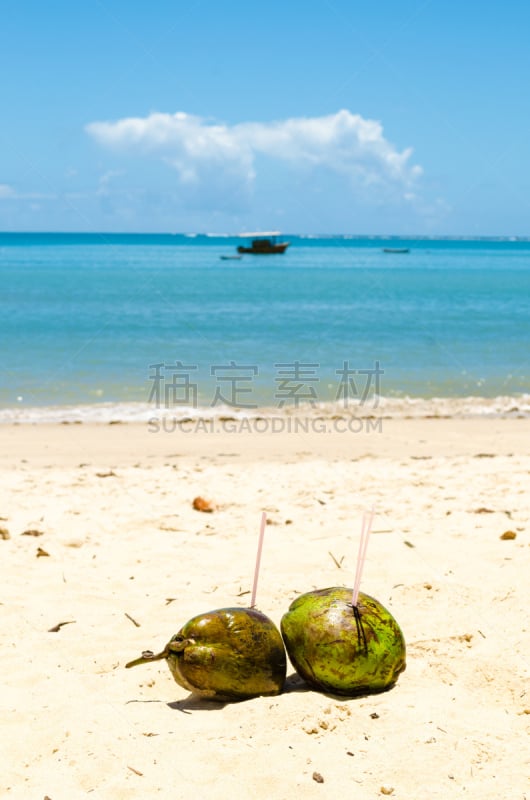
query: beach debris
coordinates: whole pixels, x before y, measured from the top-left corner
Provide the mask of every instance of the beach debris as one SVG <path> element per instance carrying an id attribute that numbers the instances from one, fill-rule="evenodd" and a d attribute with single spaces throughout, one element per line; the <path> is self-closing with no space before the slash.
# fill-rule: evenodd
<path id="1" fill-rule="evenodd" d="M 211 501 L 200 496 L 196 496 L 193 500 L 192 504 L 194 509 L 201 512 L 208 513 L 212 513 L 214 510 L 214 505 Z"/>
<path id="2" fill-rule="evenodd" d="M 394 793 L 394 789 L 393 787 L 389 787 L 381 786 L 380 789 L 380 793 L 388 796 L 393 794 Z"/>
<path id="3" fill-rule="evenodd" d="M 495 513 L 494 510 L 486 507 L 480 507 L 476 509 L 475 508 L 474 513 L 478 514 Z"/>
<path id="4" fill-rule="evenodd" d="M 48 628 L 48 632 L 59 632 L 61 628 L 69 624 L 74 624 L 76 620 L 69 620 L 71 621 L 67 621 L 61 622 L 57 624 L 49 629 Z"/>
<path id="5" fill-rule="evenodd" d="M 315 771 L 312 775 L 312 779 L 316 782 L 321 784 L 324 783 L 324 778 L 320 773 Z"/>
<path id="6" fill-rule="evenodd" d="M 130 771 L 139 776 L 143 776 L 143 773 L 133 767 L 129 765 L 127 765 L 127 767 Z"/>
<path id="7" fill-rule="evenodd" d="M 11 538 L 9 530 L 5 527 L 4 526 L 0 526 L 0 539 L 3 540 L 8 540 Z"/>
<path id="8" fill-rule="evenodd" d="M 50 557 L 50 555 L 47 551 L 40 547 L 37 548 L 36 556 L 37 558 L 42 557 Z"/>
<path id="9" fill-rule="evenodd" d="M 105 472 L 98 472 L 96 473 L 96 477 L 101 478 L 113 477 L 117 477 L 117 475 L 112 469 Z"/>
<path id="10" fill-rule="evenodd" d="M 280 633 L 270 618 L 253 608 L 240 608 L 235 607 L 215 610 L 194 617 L 183 626 L 160 653 L 155 655 L 152 651 L 144 651 L 140 657 L 126 664 L 127 668 L 157 660 L 166 659 L 174 679 L 179 685 L 204 698 L 222 702 L 245 700 L 255 697 L 278 695 L 282 690 L 286 675 L 286 654 Z"/>
<path id="11" fill-rule="evenodd" d="M 364 513 L 353 589 L 334 587 L 309 592 L 297 597 L 281 620 L 281 631 L 290 660 L 298 673 L 312 688 L 348 696 L 385 690 L 394 684 L 406 665 L 406 646 L 400 627 L 389 611 L 376 599 L 359 591 L 374 514 L 373 508 L 369 515 Z"/>
<path id="12" fill-rule="evenodd" d="M 344 559 L 344 556 L 340 557 L 340 562 L 329 550 L 328 552 L 329 556 L 330 556 L 337 567 L 337 568 L 341 569 L 342 567 L 342 563 Z"/>
<path id="13" fill-rule="evenodd" d="M 348 706 L 335 704 L 333 708 L 331 705 L 323 709 L 323 717 L 319 718 L 316 722 L 312 721 L 306 726 L 301 728 L 307 735 L 322 735 L 323 732 L 330 732 L 336 729 L 338 722 L 343 722 L 352 714 Z"/>
<path id="14" fill-rule="evenodd" d="M 140 623 L 136 621 L 133 617 L 126 612 L 124 612 L 125 617 L 131 621 L 135 626 L 136 627 L 141 627 Z"/>
<path id="15" fill-rule="evenodd" d="M 501 534 L 500 539 L 503 540 L 512 540 L 516 539 L 517 533 L 511 530 L 508 530 Z"/>
<path id="16" fill-rule="evenodd" d="M 44 533 L 44 532 L 37 529 L 28 529 L 19 534 L 22 536 L 39 537 L 45 534 Z"/>

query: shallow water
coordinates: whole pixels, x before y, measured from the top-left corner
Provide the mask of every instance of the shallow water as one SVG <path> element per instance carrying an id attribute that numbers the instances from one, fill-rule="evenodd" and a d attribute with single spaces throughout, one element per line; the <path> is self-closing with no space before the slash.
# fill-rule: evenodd
<path id="1" fill-rule="evenodd" d="M 111 407 L 110 417 L 175 408 L 184 413 L 240 407 L 250 413 L 263 406 L 282 412 L 298 409 L 304 402 L 334 404 L 347 411 L 349 407 L 380 408 L 379 396 L 402 404 L 408 398 L 486 398 L 491 409 L 494 398 L 501 397 L 507 410 L 525 405 L 521 396 L 530 391 L 530 242 L 405 240 L 290 237 L 291 246 L 283 256 L 246 256 L 239 261 L 221 261 L 220 255 L 234 253 L 238 240 L 229 237 L 55 235 L 51 234 L 1 234 L 0 239 L 1 310 L 2 316 L 0 402 L 4 418 L 50 415 L 50 406 L 85 406 L 84 419 Z M 410 248 L 407 254 L 383 253 L 385 246 Z"/>

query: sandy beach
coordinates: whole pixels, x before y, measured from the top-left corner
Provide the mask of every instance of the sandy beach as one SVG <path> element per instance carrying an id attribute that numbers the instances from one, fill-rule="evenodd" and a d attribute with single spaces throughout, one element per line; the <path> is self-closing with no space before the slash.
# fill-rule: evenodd
<path id="1" fill-rule="evenodd" d="M 0 793 L 3 797 L 59 800 L 86 797 L 114 800 L 133 797 L 160 798 L 362 798 L 520 800 L 530 797 L 530 682 L 528 576 L 530 572 L 530 527 L 528 497 L 530 469 L 530 419 L 383 419 L 380 429 L 299 433 L 200 431 L 150 432 L 145 424 L 3 425 L 0 430 L 2 590 L 0 600 L 3 682 Z M 146 649 L 159 650 L 190 617 L 208 610 L 249 603 L 260 516 L 265 510 L 268 520 L 256 606 L 277 624 L 296 596 L 311 589 L 353 584 L 362 514 L 374 504 L 376 513 L 361 589 L 387 605 L 400 624 L 407 643 L 407 668 L 391 691 L 355 699 L 309 691 L 290 666 L 284 694 L 237 703 L 217 704 L 198 699 L 175 683 L 164 661 L 125 671 L 124 664 Z M 211 514 L 194 510 L 192 500 L 199 495 L 214 504 Z"/>

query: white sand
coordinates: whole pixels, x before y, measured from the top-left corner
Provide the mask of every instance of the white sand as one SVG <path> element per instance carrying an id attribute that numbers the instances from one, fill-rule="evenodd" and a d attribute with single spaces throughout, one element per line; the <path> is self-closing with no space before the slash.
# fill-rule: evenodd
<path id="1" fill-rule="evenodd" d="M 289 435 L 261 434 L 149 434 L 145 425 L 27 425 L 2 427 L 0 521 L 12 538 L 1 540 L 2 590 L 0 599 L 2 659 L 0 797 L 29 799 L 128 798 L 362 798 L 521 800 L 530 796 L 529 514 L 530 420 L 384 420 L 382 433 Z M 261 510 L 269 516 L 257 604 L 277 624 L 297 594 L 331 585 L 352 585 L 362 513 L 374 503 L 378 509 L 361 588 L 391 609 L 407 639 L 407 669 L 390 692 L 351 700 L 308 691 L 289 666 L 286 693 L 225 706 L 198 700 L 174 682 L 164 661 L 125 671 L 124 664 L 145 649 L 159 650 L 192 615 L 249 601 Z M 213 500 L 217 510 L 209 515 L 192 509 L 197 494 Z M 509 529 L 517 535 L 512 541 L 499 538 Z M 60 622 L 72 622 L 53 633 L 48 630 Z M 41 536 L 20 535 L 27 530 L 43 532 Z"/>

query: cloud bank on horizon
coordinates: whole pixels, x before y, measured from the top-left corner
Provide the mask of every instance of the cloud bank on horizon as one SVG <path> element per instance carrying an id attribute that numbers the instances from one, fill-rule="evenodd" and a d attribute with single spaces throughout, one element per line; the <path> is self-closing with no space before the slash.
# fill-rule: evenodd
<path id="1" fill-rule="evenodd" d="M 420 165 L 411 164 L 412 148 L 400 152 L 385 138 L 382 125 L 377 121 L 364 118 L 347 110 L 341 110 L 334 114 L 317 117 L 300 117 L 271 122 L 246 122 L 230 125 L 212 121 L 187 113 L 152 113 L 145 117 L 130 117 L 112 121 L 92 122 L 86 126 L 87 133 L 100 145 L 115 151 L 147 157 L 157 157 L 176 170 L 181 186 L 196 187 L 209 178 L 213 171 L 223 174 L 231 181 L 238 179 L 250 190 L 257 176 L 257 157 L 263 156 L 299 169 L 324 169 L 343 177 L 355 191 L 373 187 L 397 190 L 400 197 L 405 200 L 414 199 L 414 187 L 423 171 Z"/>

